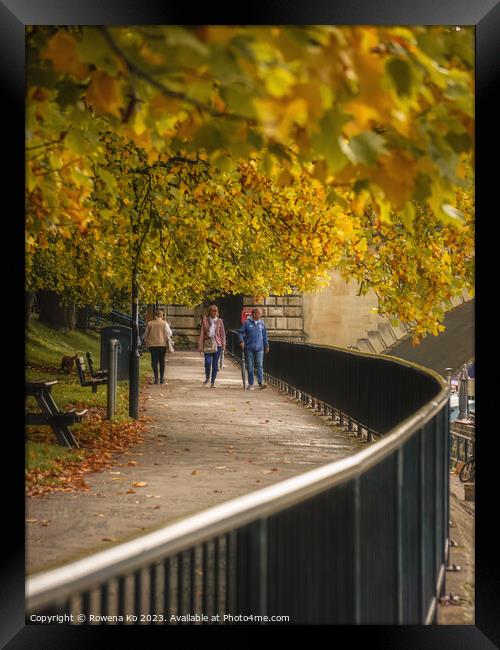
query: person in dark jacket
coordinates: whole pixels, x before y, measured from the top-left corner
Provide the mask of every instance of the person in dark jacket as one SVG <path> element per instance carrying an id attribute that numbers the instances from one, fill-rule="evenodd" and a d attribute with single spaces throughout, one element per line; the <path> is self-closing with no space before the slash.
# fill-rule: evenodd
<path id="1" fill-rule="evenodd" d="M 240 329 L 239 336 L 240 347 L 245 353 L 248 372 L 248 390 L 254 390 L 254 372 L 256 369 L 259 388 L 263 389 L 267 387 L 263 382 L 263 361 L 264 353 L 269 353 L 269 347 L 267 331 L 261 317 L 263 312 L 259 307 L 255 307 L 252 312 L 252 316 L 245 321 Z"/>

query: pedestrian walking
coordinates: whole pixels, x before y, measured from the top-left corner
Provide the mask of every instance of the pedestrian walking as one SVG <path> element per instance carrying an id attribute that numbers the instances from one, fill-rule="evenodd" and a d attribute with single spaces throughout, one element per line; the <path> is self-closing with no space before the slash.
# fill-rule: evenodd
<path id="1" fill-rule="evenodd" d="M 172 336 L 172 332 L 170 326 L 164 319 L 164 313 L 163 309 L 155 309 L 155 319 L 148 321 L 144 341 L 144 345 L 149 348 L 151 355 L 151 364 L 154 375 L 154 384 L 165 384 L 165 358 L 167 347 L 170 347 L 170 341 Z"/>
<path id="2" fill-rule="evenodd" d="M 205 380 L 203 385 L 206 386 L 210 383 L 210 387 L 214 389 L 219 365 L 220 354 L 226 350 L 226 335 L 223 321 L 218 314 L 218 307 L 212 304 L 208 309 L 208 313 L 202 320 L 198 344 L 199 352 L 204 355 L 205 373 Z"/>
<path id="3" fill-rule="evenodd" d="M 239 335 L 240 348 L 244 350 L 248 372 L 248 390 L 254 390 L 254 372 L 256 371 L 259 388 L 263 389 L 267 387 L 263 380 L 263 363 L 264 353 L 269 353 L 269 347 L 267 331 L 262 320 L 262 311 L 259 307 L 255 307 L 252 312 L 252 316 L 247 319 L 243 324 L 240 330 Z"/>

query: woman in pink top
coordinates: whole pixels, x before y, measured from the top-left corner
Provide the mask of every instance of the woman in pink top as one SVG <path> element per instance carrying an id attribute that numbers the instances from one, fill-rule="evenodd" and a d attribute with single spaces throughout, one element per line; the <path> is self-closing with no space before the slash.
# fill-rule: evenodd
<path id="1" fill-rule="evenodd" d="M 214 388 L 218 369 L 218 364 L 221 352 L 226 349 L 226 338 L 224 326 L 222 319 L 218 315 L 218 307 L 215 305 L 211 305 L 208 310 L 208 314 L 202 320 L 201 328 L 198 345 L 199 351 L 204 354 L 205 362 L 205 377 L 204 386 L 207 386 L 211 379 L 210 387 Z"/>

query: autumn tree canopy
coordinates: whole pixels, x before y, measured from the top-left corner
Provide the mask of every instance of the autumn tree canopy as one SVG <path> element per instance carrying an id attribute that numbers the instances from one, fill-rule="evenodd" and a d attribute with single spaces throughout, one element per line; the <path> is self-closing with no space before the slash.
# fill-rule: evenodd
<path id="1" fill-rule="evenodd" d="M 137 271 L 143 300 L 159 294 L 167 301 L 193 303 L 213 293 L 249 293 L 255 295 L 313 289 L 325 283 L 328 270 L 335 268 L 360 281 L 362 291 L 374 288 L 380 299 L 380 311 L 414 323 L 416 338 L 427 332 L 437 333 L 450 298 L 473 286 L 473 137 L 474 131 L 473 30 L 443 27 L 142 27 L 33 27 L 27 29 L 28 65 L 27 128 L 27 287 L 40 288 L 50 280 L 52 288 L 76 293 L 84 301 L 130 286 L 132 268 Z"/>

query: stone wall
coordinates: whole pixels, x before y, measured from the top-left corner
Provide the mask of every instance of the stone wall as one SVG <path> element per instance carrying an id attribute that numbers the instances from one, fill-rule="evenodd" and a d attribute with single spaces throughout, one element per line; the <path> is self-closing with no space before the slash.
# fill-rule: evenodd
<path id="1" fill-rule="evenodd" d="M 304 326 L 304 331 L 307 342 L 348 348 L 356 345 L 358 339 L 366 336 L 368 331 L 376 331 L 378 326 L 388 322 L 374 311 L 378 304 L 377 296 L 372 291 L 362 297 L 357 295 L 359 287 L 355 281 L 347 282 L 335 271 L 331 276 L 331 284 L 318 292 L 303 294 Z"/>
<path id="2" fill-rule="evenodd" d="M 272 295 L 265 299 L 264 303 L 256 303 L 252 297 L 248 296 L 244 296 L 243 303 L 245 307 L 253 307 L 258 306 L 262 309 L 264 322 L 270 339 L 279 338 L 301 342 L 305 341 L 304 332 L 303 295 L 299 293 L 284 296 L 276 296 Z"/>
<path id="3" fill-rule="evenodd" d="M 170 326 L 174 332 L 174 340 L 176 348 L 181 349 L 187 348 L 190 349 L 196 348 L 199 334 L 199 330 L 198 326 L 202 312 L 201 305 L 193 308 L 180 305 L 159 305 L 166 310 L 166 319 Z"/>
<path id="4" fill-rule="evenodd" d="M 260 306 L 263 312 L 263 319 L 268 332 L 269 338 L 283 338 L 296 341 L 304 341 L 303 299 L 301 294 L 293 294 L 286 296 L 270 296 L 262 303 L 256 303 L 252 296 L 243 296 L 243 304 L 246 307 Z M 166 320 L 174 331 L 175 344 L 178 349 L 185 348 L 191 349 L 196 348 L 199 334 L 199 322 L 204 310 L 201 305 L 193 308 L 180 305 L 159 305 L 166 311 Z"/>

